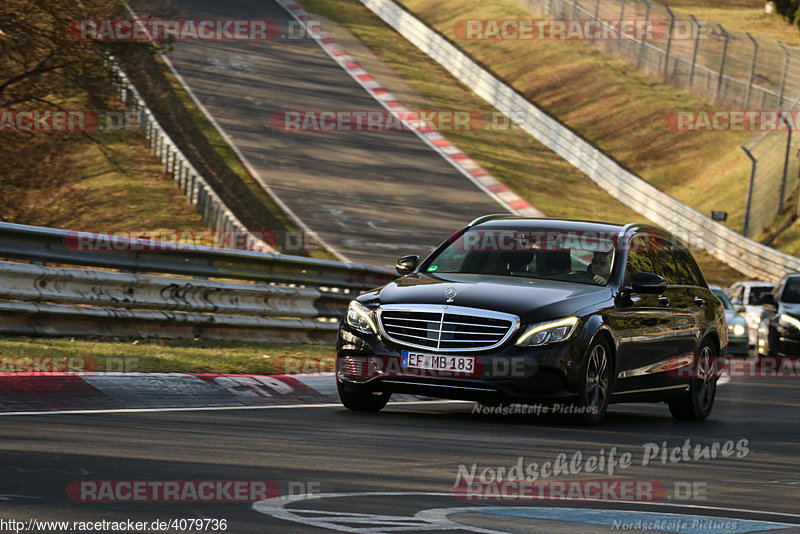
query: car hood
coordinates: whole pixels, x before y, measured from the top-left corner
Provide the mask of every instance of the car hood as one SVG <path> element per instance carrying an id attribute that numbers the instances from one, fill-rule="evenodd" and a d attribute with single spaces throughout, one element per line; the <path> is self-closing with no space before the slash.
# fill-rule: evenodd
<path id="1" fill-rule="evenodd" d="M 577 314 L 588 307 L 614 302 L 611 288 L 596 285 L 536 279 L 470 274 L 440 274 L 434 275 L 414 273 L 392 282 L 362 299 L 371 304 L 435 304 L 476 308 L 515 314 L 524 322 L 536 322 Z M 446 293 L 455 292 L 450 302 Z"/>
<path id="2" fill-rule="evenodd" d="M 800 319 L 800 304 L 796 303 L 789 303 L 781 302 L 781 306 L 780 313 L 786 313 L 796 318 Z"/>

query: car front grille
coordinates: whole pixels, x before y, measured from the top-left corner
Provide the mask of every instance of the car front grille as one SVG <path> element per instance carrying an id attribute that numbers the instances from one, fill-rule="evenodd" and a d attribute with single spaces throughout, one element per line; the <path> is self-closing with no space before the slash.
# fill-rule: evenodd
<path id="1" fill-rule="evenodd" d="M 443 352 L 466 352 L 492 349 L 503 344 L 519 325 L 519 318 L 514 315 L 484 310 L 454 306 L 426 305 L 407 306 L 403 305 L 386 305 L 379 310 L 380 325 L 383 335 L 392 342 L 405 346 Z"/>

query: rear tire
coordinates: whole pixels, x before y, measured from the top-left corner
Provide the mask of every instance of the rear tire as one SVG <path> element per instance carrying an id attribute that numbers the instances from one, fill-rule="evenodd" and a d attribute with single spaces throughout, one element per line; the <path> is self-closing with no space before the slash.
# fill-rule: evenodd
<path id="1" fill-rule="evenodd" d="M 691 380 L 689 389 L 683 396 L 668 403 L 671 414 L 677 420 L 693 420 L 698 421 L 706 419 L 712 410 L 716 392 L 716 378 L 713 367 L 713 361 L 716 356 L 716 351 L 713 344 L 710 340 L 705 340 L 700 349 L 695 359 L 695 377 Z"/>
<path id="2" fill-rule="evenodd" d="M 613 379 L 611 353 L 608 343 L 604 337 L 598 337 L 588 347 L 582 368 L 577 406 L 579 411 L 576 415 L 576 419 L 579 424 L 590 426 L 599 424 L 603 419 L 607 410 L 612 389 Z"/>
<path id="3" fill-rule="evenodd" d="M 355 411 L 372 412 L 377 412 L 384 408 L 391 397 L 391 393 L 387 392 L 378 392 L 351 390 L 337 380 L 337 391 L 341 402 L 347 409 Z"/>

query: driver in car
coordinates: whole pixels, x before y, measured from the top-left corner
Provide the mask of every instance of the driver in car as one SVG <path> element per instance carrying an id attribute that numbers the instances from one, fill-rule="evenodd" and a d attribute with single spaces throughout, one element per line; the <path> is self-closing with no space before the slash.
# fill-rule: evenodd
<path id="1" fill-rule="evenodd" d="M 611 270 L 611 251 L 605 252 L 598 251 L 594 252 L 592 260 L 589 266 L 589 273 L 593 275 L 594 282 L 600 285 L 604 285 L 607 283 Z"/>

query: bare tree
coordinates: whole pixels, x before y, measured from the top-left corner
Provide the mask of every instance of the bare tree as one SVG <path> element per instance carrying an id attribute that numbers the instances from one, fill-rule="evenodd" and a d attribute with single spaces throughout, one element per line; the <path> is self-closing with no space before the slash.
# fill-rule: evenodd
<path id="1" fill-rule="evenodd" d="M 112 92 L 105 63 L 105 54 L 128 43 L 102 43 L 78 40 L 67 31 L 71 22 L 89 19 L 118 18 L 126 14 L 118 0 L 1 0 L 0 5 L 0 109 L 38 104 L 57 108 L 59 103 L 76 96 L 89 99 L 89 104 L 102 105 Z"/>

